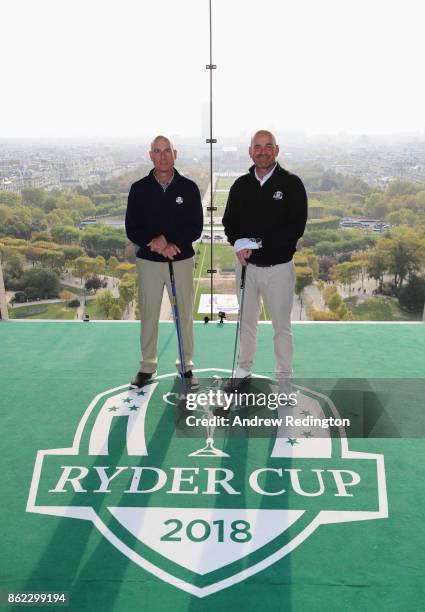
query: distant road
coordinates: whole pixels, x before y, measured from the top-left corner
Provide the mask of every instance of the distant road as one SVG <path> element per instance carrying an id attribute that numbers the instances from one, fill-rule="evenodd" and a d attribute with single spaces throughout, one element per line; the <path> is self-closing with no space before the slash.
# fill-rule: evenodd
<path id="1" fill-rule="evenodd" d="M 102 224 L 117 228 L 124 228 L 125 226 L 125 221 L 124 216 L 108 216 L 106 217 L 101 217 L 97 219 L 98 223 L 98 224 Z"/>

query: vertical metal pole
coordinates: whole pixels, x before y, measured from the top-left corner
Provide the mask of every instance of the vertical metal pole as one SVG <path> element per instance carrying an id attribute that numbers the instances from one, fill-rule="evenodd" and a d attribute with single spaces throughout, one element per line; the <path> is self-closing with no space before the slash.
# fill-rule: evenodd
<path id="1" fill-rule="evenodd" d="M 205 66 L 210 72 L 210 98 L 209 102 L 210 112 L 210 123 L 209 138 L 205 139 L 210 146 L 210 204 L 209 208 L 210 216 L 210 267 L 208 272 L 211 276 L 211 284 L 210 289 L 211 305 L 210 317 L 213 321 L 213 275 L 216 271 L 213 267 L 213 215 L 216 208 L 213 204 L 214 191 L 213 190 L 213 145 L 218 141 L 213 138 L 213 104 L 212 81 L 212 70 L 218 66 L 212 64 L 212 0 L 209 0 L 209 35 L 210 55 L 209 59 L 210 63 Z"/>

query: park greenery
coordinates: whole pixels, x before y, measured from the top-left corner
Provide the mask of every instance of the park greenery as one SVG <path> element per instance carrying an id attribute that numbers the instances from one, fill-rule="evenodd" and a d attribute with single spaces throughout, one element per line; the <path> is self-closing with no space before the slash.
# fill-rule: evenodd
<path id="1" fill-rule="evenodd" d="M 360 291 L 367 280 L 374 279 L 376 296 L 362 302 L 362 318 L 374 301 L 389 297 L 397 306 L 401 317 L 416 317 L 423 311 L 425 296 L 425 184 L 393 180 L 383 189 L 372 188 L 356 177 L 341 175 L 317 166 L 306 166 L 292 169 L 303 179 L 309 193 L 309 220 L 304 237 L 300 240 L 295 258 L 297 274 L 296 293 L 304 299 L 308 286 L 322 287 L 323 311 L 309 307 L 310 318 L 321 320 L 348 320 L 358 317 L 357 294 L 351 295 L 354 286 Z M 64 289 L 70 294 L 63 298 L 65 305 L 80 299 L 85 290 L 91 298 L 86 305 L 87 311 L 104 318 L 121 318 L 136 299 L 136 283 L 134 250 L 126 238 L 125 231 L 102 222 L 109 216 L 124 216 L 129 185 L 146 172 L 147 168 L 139 169 L 110 181 L 84 189 L 47 191 L 35 188 L 23 189 L 21 193 L 0 191 L 0 252 L 6 289 L 15 292 L 15 302 L 21 302 L 59 298 Z M 340 218 L 348 216 L 368 216 L 390 224 L 383 234 L 366 229 L 340 229 Z M 230 247 L 218 244 L 214 250 L 214 267 L 228 274 L 234 267 L 234 256 Z M 207 278 L 210 266 L 210 244 L 199 246 L 195 279 Z M 191 175 L 205 189 L 207 185 L 207 173 L 192 167 Z M 106 287 L 104 276 L 114 277 L 117 283 L 115 297 Z M 63 277 L 66 272 L 79 280 L 80 287 L 68 287 Z M 228 189 L 234 178 L 222 177 L 217 184 L 217 189 Z M 225 207 L 226 191 L 217 192 L 220 207 Z M 85 225 L 81 222 L 91 218 L 97 219 L 93 225 Z M 349 298 L 340 296 L 342 287 Z M 332 291 L 327 287 L 332 282 Z"/>

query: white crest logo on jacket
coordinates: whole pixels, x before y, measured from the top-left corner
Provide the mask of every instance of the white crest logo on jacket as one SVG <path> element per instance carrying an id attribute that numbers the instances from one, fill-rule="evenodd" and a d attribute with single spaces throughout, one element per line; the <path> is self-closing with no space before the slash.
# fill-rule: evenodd
<path id="1" fill-rule="evenodd" d="M 178 204 L 182 204 L 183 202 L 183 198 L 180 196 L 179 195 L 176 199 L 176 203 Z"/>
<path id="2" fill-rule="evenodd" d="M 277 191 L 273 194 L 273 198 L 276 200 L 281 200 L 283 197 L 283 193 L 281 191 Z"/>

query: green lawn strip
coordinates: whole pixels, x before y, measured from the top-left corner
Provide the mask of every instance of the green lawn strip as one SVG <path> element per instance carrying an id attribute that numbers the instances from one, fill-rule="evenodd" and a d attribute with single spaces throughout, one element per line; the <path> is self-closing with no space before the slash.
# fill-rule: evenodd
<path id="1" fill-rule="evenodd" d="M 232 247 L 228 245 L 214 245 L 213 250 L 213 263 L 214 269 L 222 270 L 223 269 L 235 269 L 235 256 Z M 208 269 L 210 269 L 211 260 L 211 247 L 210 243 L 205 245 L 199 245 L 207 249 L 201 273 L 201 277 L 208 277 Z"/>
<path id="2" fill-rule="evenodd" d="M 233 176 L 229 177 L 219 176 L 217 179 L 215 187 L 217 189 L 225 189 L 229 190 L 235 181 L 237 177 Z"/>
<path id="3" fill-rule="evenodd" d="M 70 285 L 64 284 L 66 283 L 61 283 L 61 285 L 62 289 L 78 295 L 83 295 L 84 293 L 84 285 L 77 287 Z"/>
<path id="4" fill-rule="evenodd" d="M 401 309 L 396 298 L 372 297 L 356 306 L 356 296 L 352 296 L 344 300 L 352 312 L 355 320 L 384 321 L 416 321 L 421 320 L 421 315 L 409 313 Z"/>

